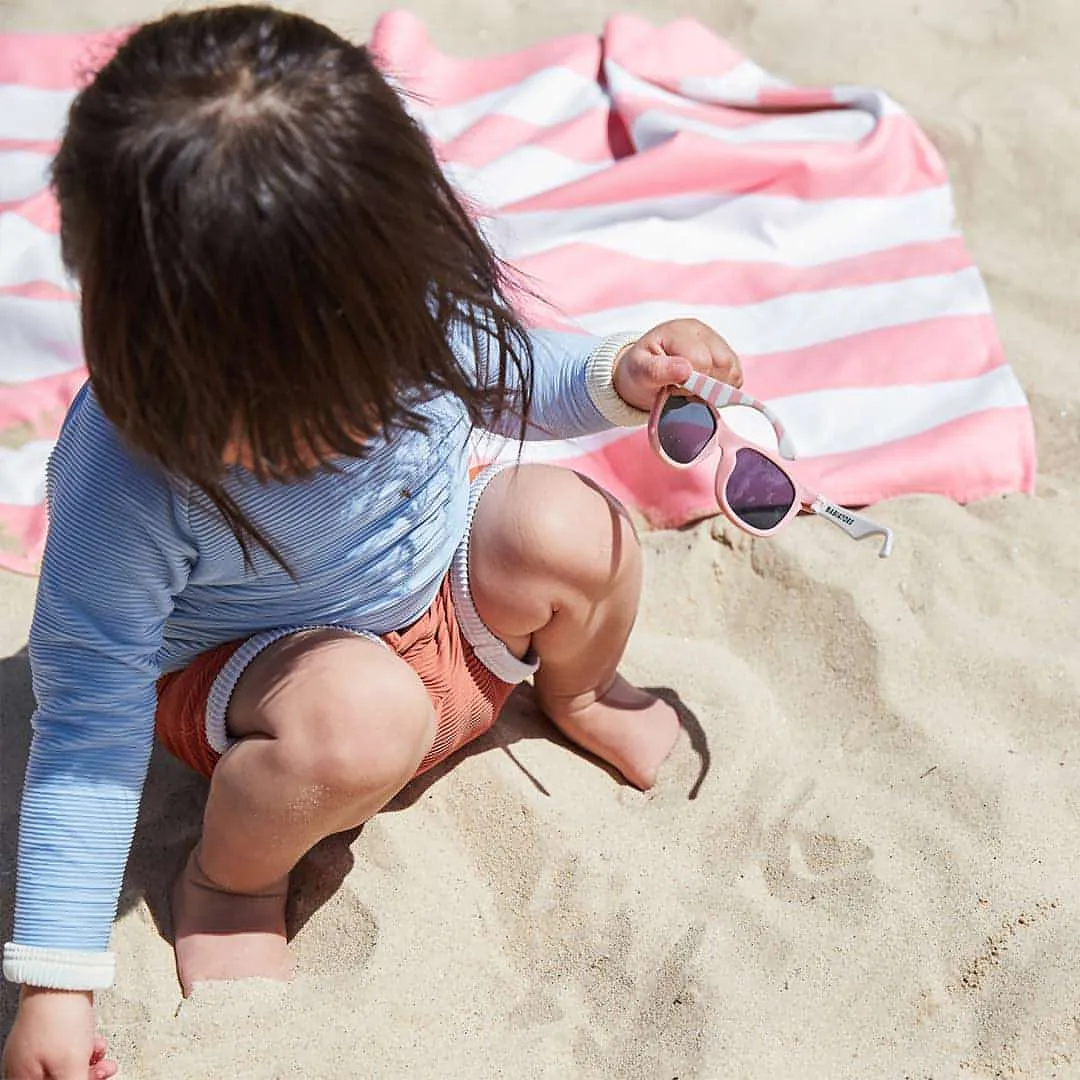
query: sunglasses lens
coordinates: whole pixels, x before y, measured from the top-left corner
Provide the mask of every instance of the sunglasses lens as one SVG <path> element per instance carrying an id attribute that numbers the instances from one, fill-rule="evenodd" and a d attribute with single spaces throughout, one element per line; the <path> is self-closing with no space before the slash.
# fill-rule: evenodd
<path id="1" fill-rule="evenodd" d="M 704 402 L 693 398 L 672 396 L 665 402 L 657 423 L 656 434 L 661 447 L 666 455 L 678 464 L 690 464 L 701 454 L 716 430 L 716 422 L 712 412 Z"/>
<path id="2" fill-rule="evenodd" d="M 792 481 L 776 464 L 758 451 L 743 447 L 736 452 L 736 462 L 725 489 L 728 504 L 733 512 L 747 525 L 764 532 L 776 528 L 794 504 L 796 495 Z"/>

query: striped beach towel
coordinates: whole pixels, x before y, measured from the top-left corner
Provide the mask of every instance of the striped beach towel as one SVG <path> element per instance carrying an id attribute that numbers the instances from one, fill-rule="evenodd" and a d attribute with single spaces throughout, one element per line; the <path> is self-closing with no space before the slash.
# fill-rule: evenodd
<path id="1" fill-rule="evenodd" d="M 1002 352 L 984 285 L 956 227 L 952 195 L 941 158 L 910 116 L 883 92 L 865 87 L 799 88 L 773 77 L 698 23 L 683 20 L 660 28 L 628 14 L 611 19 L 600 36 L 568 36 L 490 59 L 457 59 L 435 50 L 418 18 L 400 11 L 381 18 L 371 43 L 436 145 L 448 172 L 469 196 L 493 245 L 547 302 L 527 312 L 536 323 L 600 333 L 639 328 L 676 316 L 695 316 L 714 326 L 742 355 L 748 392 L 769 401 L 789 429 L 799 453 L 799 476 L 834 500 L 855 506 L 906 493 L 937 493 L 961 501 L 1033 487 L 1035 461 L 1032 421 L 1024 395 Z M 68 403 L 83 379 L 76 296 L 60 265 L 56 208 L 47 188 L 47 171 L 76 83 L 115 47 L 118 35 L 0 35 L 0 566 L 33 571 L 45 540 L 44 464 Z M 643 432 L 622 430 L 575 441 L 530 445 L 526 459 L 560 461 L 590 474 L 660 527 L 715 513 L 711 468 L 669 471 L 652 456 Z M 488 459 L 501 451 L 485 441 L 476 454 Z"/>

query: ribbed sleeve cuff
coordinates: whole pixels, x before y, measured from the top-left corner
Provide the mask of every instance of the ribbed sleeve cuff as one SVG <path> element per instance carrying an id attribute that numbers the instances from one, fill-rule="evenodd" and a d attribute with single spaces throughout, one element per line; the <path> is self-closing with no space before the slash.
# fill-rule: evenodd
<path id="1" fill-rule="evenodd" d="M 112 985 L 115 973 L 115 957 L 113 953 L 45 948 L 7 943 L 4 948 L 3 961 L 3 975 L 10 982 L 21 983 L 44 988 L 66 990 L 93 990 L 104 989 Z"/>
<path id="2" fill-rule="evenodd" d="M 648 422 L 649 412 L 632 407 L 618 395 L 613 382 L 613 370 L 614 362 L 621 349 L 636 342 L 641 335 L 629 333 L 608 335 L 597 345 L 589 357 L 586 368 L 586 379 L 589 396 L 598 410 L 612 425 L 620 427 L 638 427 Z"/>

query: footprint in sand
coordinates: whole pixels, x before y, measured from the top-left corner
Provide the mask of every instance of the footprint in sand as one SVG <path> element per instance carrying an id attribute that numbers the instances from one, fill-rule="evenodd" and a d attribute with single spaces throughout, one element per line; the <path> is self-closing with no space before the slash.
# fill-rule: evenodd
<path id="1" fill-rule="evenodd" d="M 811 803 L 817 784 L 812 780 L 803 780 L 795 795 L 786 799 L 776 811 L 777 793 L 790 785 L 782 776 L 761 771 L 752 779 L 735 820 L 726 823 L 724 836 L 711 863 L 713 872 L 721 875 L 743 871 L 749 863 L 758 866 L 769 893 L 779 899 L 806 904 L 832 899 L 864 897 L 878 890 L 879 883 L 872 869 L 873 848 L 858 839 L 848 839 L 797 821 Z"/>
<path id="2" fill-rule="evenodd" d="M 795 818 L 811 801 L 816 785 L 809 779 L 772 823 L 762 829 L 761 844 L 764 854 L 762 873 L 770 893 L 780 899 L 806 903 L 832 898 L 849 897 L 875 887 L 876 880 L 870 867 L 874 852 L 867 844 L 796 825 Z"/>

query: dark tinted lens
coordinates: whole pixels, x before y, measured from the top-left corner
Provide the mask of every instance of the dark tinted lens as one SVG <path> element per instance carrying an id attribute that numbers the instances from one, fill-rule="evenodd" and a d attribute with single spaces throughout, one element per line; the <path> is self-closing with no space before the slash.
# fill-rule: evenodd
<path id="1" fill-rule="evenodd" d="M 796 498 L 793 484 L 784 472 L 760 452 L 741 447 L 736 453 L 736 463 L 725 489 L 728 504 L 734 513 L 747 524 L 762 531 L 767 531 L 777 526 L 790 509 Z"/>
<path id="2" fill-rule="evenodd" d="M 692 398 L 672 396 L 666 402 L 657 423 L 657 438 L 664 452 L 674 461 L 681 464 L 688 464 L 699 456 L 715 432 L 715 419 L 709 407 L 702 401 Z"/>

